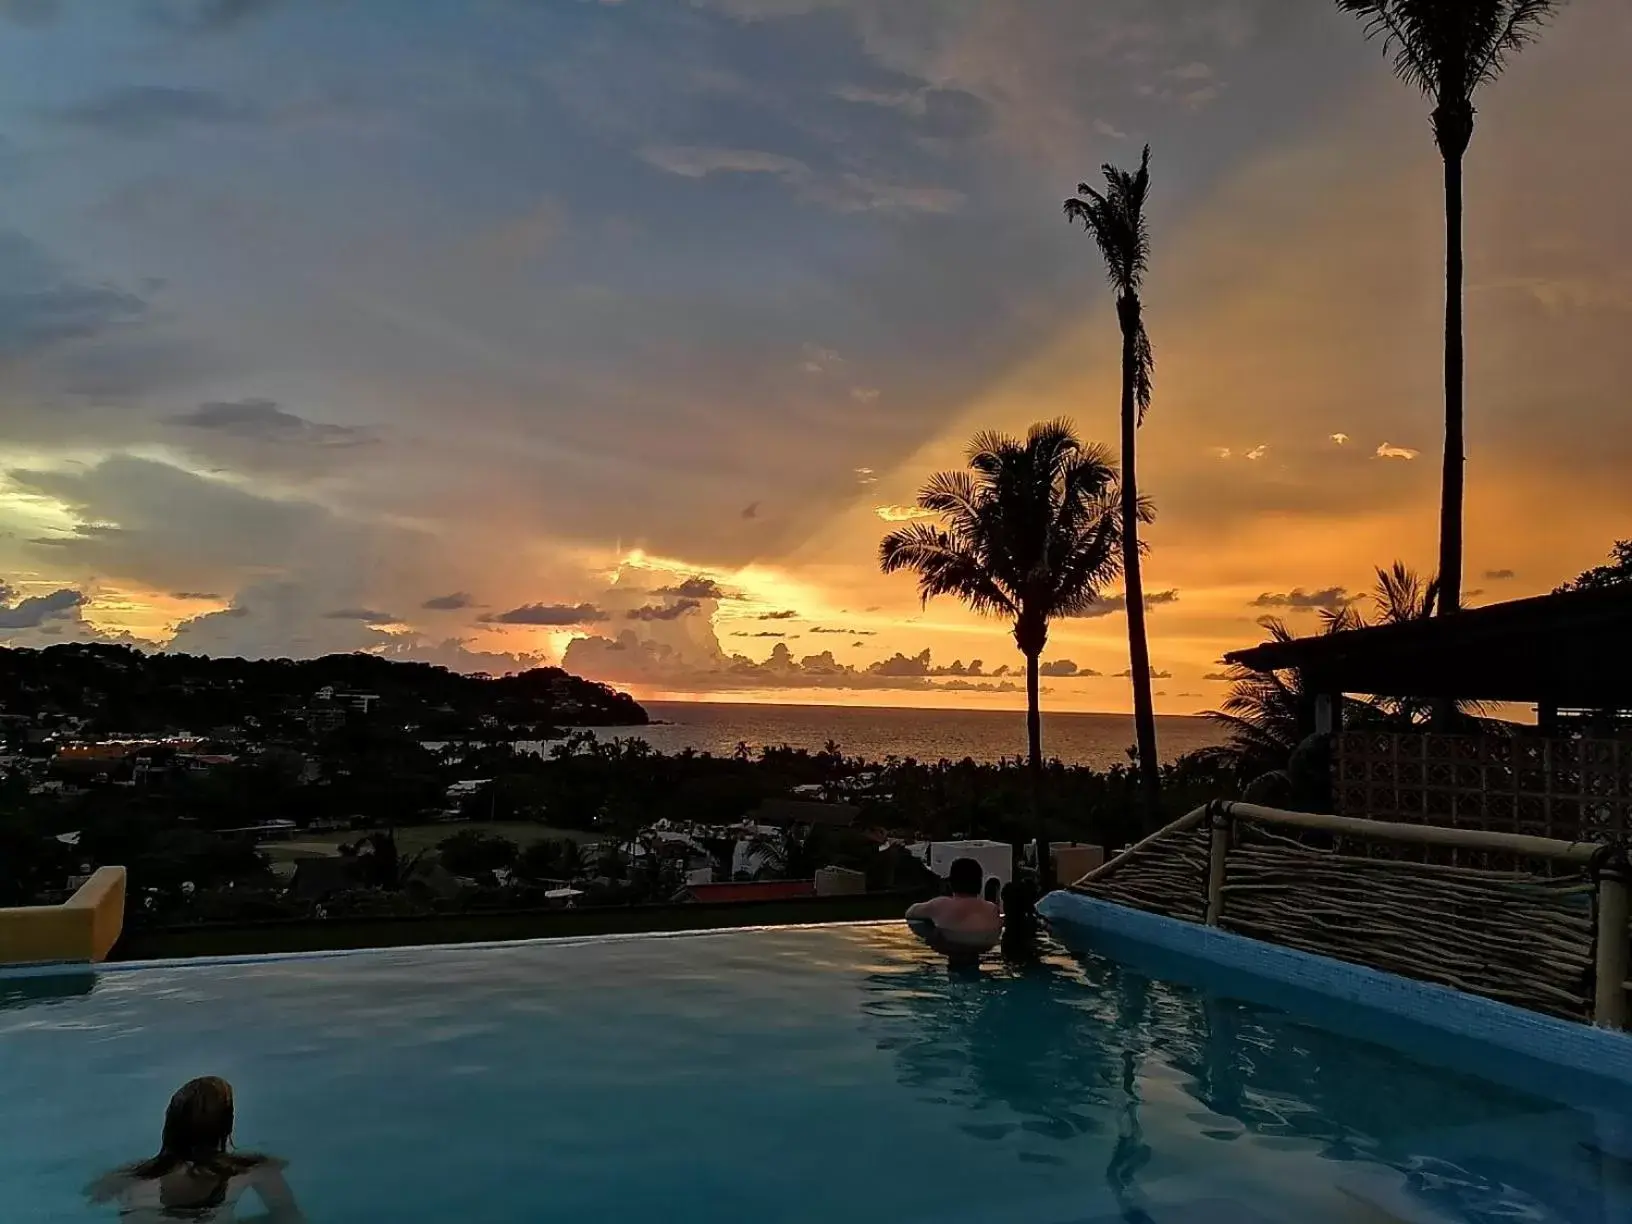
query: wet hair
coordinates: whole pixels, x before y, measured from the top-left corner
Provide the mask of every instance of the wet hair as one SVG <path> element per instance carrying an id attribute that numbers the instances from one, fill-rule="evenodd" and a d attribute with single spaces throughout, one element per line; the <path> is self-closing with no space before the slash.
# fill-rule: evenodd
<path id="1" fill-rule="evenodd" d="M 140 1179 L 158 1179 L 183 1168 L 199 1183 L 197 1195 L 188 1194 L 184 1203 L 165 1202 L 163 1207 L 203 1212 L 223 1203 L 228 1182 L 234 1176 L 265 1161 L 264 1156 L 228 1152 L 235 1120 L 232 1087 L 221 1078 L 211 1076 L 192 1079 L 174 1093 L 166 1110 L 159 1154 L 130 1168 L 130 1176 Z"/>
<path id="2" fill-rule="evenodd" d="M 981 895 L 985 872 L 978 860 L 967 857 L 960 857 L 951 863 L 947 878 L 952 894 L 958 896 L 977 896 Z"/>

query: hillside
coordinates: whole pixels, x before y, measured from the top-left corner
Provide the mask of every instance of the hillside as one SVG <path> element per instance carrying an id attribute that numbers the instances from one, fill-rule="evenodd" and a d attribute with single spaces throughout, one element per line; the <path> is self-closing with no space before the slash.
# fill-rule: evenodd
<path id="1" fill-rule="evenodd" d="M 466 676 L 424 663 L 391 661 L 367 654 L 335 655 L 303 661 L 223 659 L 177 654 L 146 654 L 124 646 L 67 644 L 43 649 L 0 649 L 0 716 L 36 724 L 64 716 L 83 719 L 85 734 L 138 735 L 185 731 L 206 735 L 222 727 L 275 733 L 290 725 L 312 726 L 336 711 L 365 714 L 432 739 L 501 730 L 521 738 L 568 725 L 644 725 L 649 718 L 632 697 L 550 666 L 503 677 Z"/>

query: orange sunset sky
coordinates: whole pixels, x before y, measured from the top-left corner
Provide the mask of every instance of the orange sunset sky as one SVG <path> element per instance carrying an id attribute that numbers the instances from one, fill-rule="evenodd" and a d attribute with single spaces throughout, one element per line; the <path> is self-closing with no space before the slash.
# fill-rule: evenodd
<path id="1" fill-rule="evenodd" d="M 1442 217 L 1438 160 L 1422 100 L 1394 79 L 1355 21 L 1314 0 L 989 0 L 625 0 L 621 3 L 40 3 L 0 5 L 0 639 L 18 646 L 101 639 L 213 654 L 302 655 L 361 649 L 492 672 L 548 661 L 653 697 L 1018 707 L 1009 631 L 945 601 L 920 607 L 910 578 L 877 573 L 876 546 L 931 470 L 958 464 L 969 434 L 1066 414 L 1090 440 L 1116 441 L 1118 336 L 1096 250 L 1059 212 L 1078 181 L 1153 145 L 1152 260 L 1145 313 L 1158 359 L 1155 400 L 1140 440 L 1140 486 L 1158 506 L 1145 573 L 1158 712 L 1191 713 L 1219 703 L 1221 652 L 1258 641 L 1266 612 L 1313 629 L 1317 609 L 1364 591 L 1377 564 L 1433 565 L 1441 432 Z M 1485 92 L 1467 165 L 1468 595 L 1474 604 L 1551 590 L 1632 532 L 1632 274 L 1631 5 L 1578 0 Z M 1055 624 L 1046 656 L 1048 709 L 1127 710 L 1126 625 L 1113 599 L 1102 615 Z"/>

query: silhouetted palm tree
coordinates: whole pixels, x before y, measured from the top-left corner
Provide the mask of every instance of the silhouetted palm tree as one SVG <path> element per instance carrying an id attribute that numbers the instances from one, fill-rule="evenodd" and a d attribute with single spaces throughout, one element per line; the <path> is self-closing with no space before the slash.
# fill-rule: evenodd
<path id="1" fill-rule="evenodd" d="M 1228 748 L 1242 777 L 1250 777 L 1284 767 L 1297 745 L 1315 729 L 1315 695 L 1304 682 L 1300 669 L 1292 668 L 1274 672 L 1261 672 L 1236 664 L 1229 665 L 1230 688 L 1220 708 L 1205 715 L 1226 730 L 1229 739 Z M 1261 622 L 1272 642 L 1289 642 L 1297 637 L 1280 618 L 1267 617 Z M 1329 620 L 1325 632 L 1336 632 L 1348 626 Z"/>
<path id="2" fill-rule="evenodd" d="M 1049 863 L 1040 803 L 1042 764 L 1038 667 L 1052 618 L 1082 614 L 1099 598 L 1101 587 L 1119 571 L 1121 559 L 1115 464 L 1103 447 L 1081 443 L 1067 420 L 1033 425 L 1024 441 L 993 432 L 981 432 L 970 442 L 967 470 L 936 473 L 918 494 L 917 505 L 941 517 L 941 524 L 915 523 L 888 533 L 879 547 L 883 572 L 916 572 L 922 599 L 954 594 L 976 612 L 1012 618 L 1015 642 L 1026 659 L 1029 759 L 1040 871 L 1046 874 Z M 1135 506 L 1138 518 L 1152 518 L 1149 506 Z"/>
<path id="3" fill-rule="evenodd" d="M 1446 231 L 1446 302 L 1444 351 L 1445 436 L 1440 530 L 1438 611 L 1445 615 L 1460 607 L 1463 541 L 1462 520 L 1464 472 L 1463 277 L 1462 222 L 1463 159 L 1474 128 L 1473 96 L 1478 87 L 1497 78 L 1513 54 L 1536 37 L 1563 0 L 1336 0 L 1339 9 L 1363 18 L 1368 36 L 1383 38 L 1385 52 L 1392 52 L 1394 73 L 1431 100 L 1434 137 L 1443 160 Z"/>
<path id="4" fill-rule="evenodd" d="M 1140 773 L 1147 808 L 1152 817 L 1157 810 L 1159 770 L 1138 541 L 1139 502 L 1136 480 L 1136 435 L 1152 396 L 1154 357 L 1142 317 L 1141 286 L 1148 267 L 1150 243 L 1143 211 L 1149 188 L 1149 147 L 1145 146 L 1138 171 L 1131 173 L 1108 164 L 1101 167 L 1107 184 L 1103 193 L 1086 183 L 1078 184 L 1078 196 L 1063 205 L 1068 221 L 1081 221 L 1103 254 L 1116 305 L 1122 341 L 1121 374 L 1122 538 L 1130 660 Z"/>

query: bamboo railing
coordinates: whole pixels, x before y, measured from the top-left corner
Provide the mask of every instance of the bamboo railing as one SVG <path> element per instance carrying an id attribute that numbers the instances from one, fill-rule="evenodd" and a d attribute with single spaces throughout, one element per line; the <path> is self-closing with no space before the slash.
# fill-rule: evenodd
<path id="1" fill-rule="evenodd" d="M 1443 985 L 1566 1018 L 1625 1028 L 1632 980 L 1632 917 L 1628 911 L 1628 866 L 1622 847 L 1526 835 L 1284 811 L 1235 802 L 1214 802 L 1163 828 L 1071 886 L 1086 895 Z M 1377 844 L 1470 850 L 1476 860 L 1533 862 L 1545 870 L 1502 870 L 1365 854 L 1364 847 Z"/>

